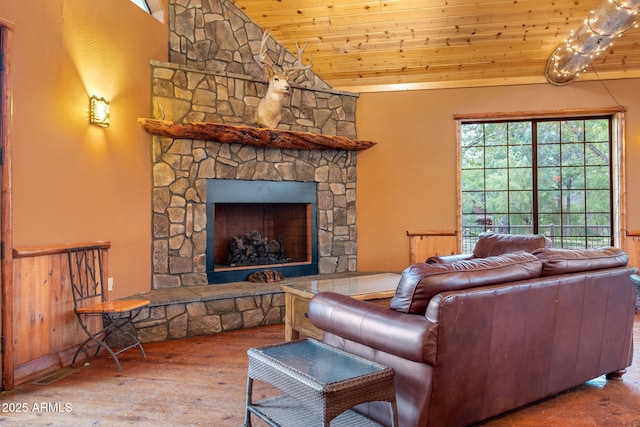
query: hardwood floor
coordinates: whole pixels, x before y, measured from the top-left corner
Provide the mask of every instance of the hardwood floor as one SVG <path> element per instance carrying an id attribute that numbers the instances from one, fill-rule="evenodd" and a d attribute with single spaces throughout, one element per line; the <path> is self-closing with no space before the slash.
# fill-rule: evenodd
<path id="1" fill-rule="evenodd" d="M 146 344 L 147 359 L 143 360 L 136 349 L 121 356 L 123 371 L 118 373 L 111 359 L 103 355 L 90 359 L 88 366 L 80 366 L 74 374 L 47 385 L 24 384 L 11 391 L 0 393 L 0 424 L 12 426 L 122 426 L 126 425 L 153 426 L 196 426 L 235 427 L 243 425 L 247 361 L 246 352 L 248 348 L 282 341 L 284 333 L 282 324 L 189 339 Z M 635 348 L 634 365 L 630 367 L 622 382 L 610 381 L 598 378 L 567 392 L 485 422 L 483 426 L 640 426 L 640 313 L 635 320 Z M 256 381 L 254 388 L 254 397 L 265 396 L 273 390 Z M 265 426 L 259 421 L 254 421 L 254 426 Z"/>

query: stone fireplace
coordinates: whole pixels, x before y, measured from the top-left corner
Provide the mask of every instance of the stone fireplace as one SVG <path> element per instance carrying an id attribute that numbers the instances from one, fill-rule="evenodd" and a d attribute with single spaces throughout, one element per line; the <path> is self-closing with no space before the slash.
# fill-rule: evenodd
<path id="1" fill-rule="evenodd" d="M 300 272 L 284 273 L 285 277 L 293 275 L 334 273 L 356 271 L 356 172 L 356 153 L 339 150 L 289 150 L 267 149 L 197 140 L 174 140 L 153 136 L 154 156 L 153 223 L 153 251 L 154 289 L 159 289 L 246 280 L 249 270 L 242 271 L 243 276 L 218 274 L 222 270 L 214 266 L 216 259 L 207 242 L 215 238 L 214 228 L 215 204 L 239 202 L 235 198 L 219 201 L 209 199 L 215 192 L 216 184 L 230 182 L 263 182 L 271 185 L 284 183 L 305 184 L 309 186 L 304 192 L 310 200 L 286 200 L 285 203 L 309 203 L 309 223 L 315 226 L 314 235 L 309 239 L 311 247 L 304 250 L 313 254 L 313 262 Z M 262 199 L 250 199 L 243 202 L 266 203 Z M 240 189 L 234 195 L 245 196 L 247 192 Z M 268 229 L 250 230 L 244 232 L 257 231 L 268 234 Z M 279 232 L 270 237 L 278 238 Z"/>
<path id="2" fill-rule="evenodd" d="M 357 272 L 356 217 L 356 152 L 349 149 L 298 149 L 264 146 L 259 147 L 205 138 L 151 134 L 152 180 L 152 290 L 139 296 L 152 302 L 134 320 L 135 331 L 142 342 L 176 339 L 283 322 L 285 310 L 284 297 L 278 283 L 240 283 L 255 269 L 281 269 L 284 276 Z M 256 59 L 263 31 L 229 0 L 209 0 L 195 1 L 169 0 L 169 62 L 151 61 L 152 85 L 151 120 L 185 124 L 197 122 L 237 125 L 251 126 L 255 109 L 268 86 Z M 354 140 L 356 136 L 355 117 L 357 94 L 334 90 L 308 69 L 296 82 L 289 82 L 292 90 L 277 130 L 344 137 Z M 253 241 L 262 239 L 287 262 L 262 265 L 229 265 L 229 238 L 246 236 Z M 269 48 L 278 64 L 292 65 L 297 58 L 274 42 Z M 274 247 L 273 241 L 285 248 L 281 255 Z M 224 224 L 222 230 L 216 228 L 216 221 Z"/>
<path id="3" fill-rule="evenodd" d="M 258 182 L 270 185 L 285 183 L 306 185 L 305 193 L 312 196 L 313 201 L 288 201 L 283 203 L 304 204 L 304 219 L 314 227 L 311 235 L 304 234 L 303 257 L 296 252 L 283 256 L 292 260 L 286 263 L 304 265 L 296 271 L 284 265 L 270 265 L 270 269 L 282 269 L 284 276 L 352 272 L 356 272 L 356 151 L 337 149 L 289 149 L 261 147 L 207 140 L 153 136 L 152 141 L 153 192 L 152 197 L 153 231 L 153 290 L 245 280 L 250 271 L 267 266 L 225 266 L 215 254 L 216 238 L 214 219 L 225 213 L 216 213 L 215 206 L 225 202 L 211 200 L 219 182 Z M 256 59 L 263 31 L 229 0 L 216 0 L 186 3 L 171 0 L 169 4 L 170 62 L 151 61 L 152 84 L 151 118 L 181 123 L 203 122 L 236 125 L 252 125 L 256 106 L 268 87 Z M 357 94 L 333 90 L 310 70 L 306 70 L 295 82 L 290 82 L 292 92 L 283 108 L 283 118 L 277 129 L 355 138 L 355 114 Z M 284 238 L 282 223 L 262 230 L 233 231 L 239 235 L 256 231 L 277 242 L 279 238 L 300 240 L 301 236 Z M 292 65 L 297 58 L 274 42 L 269 48 L 280 65 Z M 273 201 L 245 201 L 239 203 L 273 203 Z M 223 209 L 234 211 L 237 207 L 229 205 Z M 257 210 L 268 209 L 263 206 L 253 206 Z M 283 216 L 280 211 L 268 215 Z M 234 193 L 246 194 L 244 188 Z M 232 268 L 241 273 L 231 274 Z"/>

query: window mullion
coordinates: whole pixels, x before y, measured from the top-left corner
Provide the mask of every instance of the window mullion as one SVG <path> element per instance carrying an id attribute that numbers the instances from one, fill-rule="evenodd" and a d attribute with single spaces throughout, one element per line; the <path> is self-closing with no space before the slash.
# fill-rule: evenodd
<path id="1" fill-rule="evenodd" d="M 462 167 L 469 184 L 462 195 L 463 234 L 466 246 L 473 245 L 473 237 L 483 230 L 512 233 L 528 233 L 545 234 L 552 229 L 556 247 L 589 247 L 606 244 L 616 229 L 614 214 L 615 191 L 612 160 L 614 123 L 611 116 L 585 117 L 532 118 L 524 120 L 469 122 L 469 132 L 463 132 L 462 151 L 471 150 L 465 160 L 470 167 Z M 530 150 L 530 162 L 521 162 L 522 156 L 528 156 L 526 149 Z M 529 127 L 528 132 L 522 132 L 522 126 Z"/>
<path id="2" fill-rule="evenodd" d="M 531 168 L 532 172 L 532 198 L 533 234 L 539 234 L 539 212 L 538 189 L 538 155 L 537 150 L 538 142 L 537 140 L 538 136 L 537 127 L 538 121 L 533 119 L 531 125 L 532 139 L 531 152 L 532 160 Z"/>

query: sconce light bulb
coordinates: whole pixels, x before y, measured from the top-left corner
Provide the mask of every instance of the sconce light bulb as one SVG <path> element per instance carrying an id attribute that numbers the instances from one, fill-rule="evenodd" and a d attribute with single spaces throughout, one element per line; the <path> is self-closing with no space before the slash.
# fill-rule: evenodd
<path id="1" fill-rule="evenodd" d="M 93 95 L 90 99 L 90 124 L 92 124 L 103 127 L 108 127 L 110 124 L 110 106 L 109 102 L 103 97 L 98 98 L 97 96 Z"/>

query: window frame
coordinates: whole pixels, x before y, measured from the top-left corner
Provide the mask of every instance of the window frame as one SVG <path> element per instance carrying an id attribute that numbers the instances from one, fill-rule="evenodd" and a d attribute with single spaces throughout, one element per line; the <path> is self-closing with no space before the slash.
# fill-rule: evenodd
<path id="1" fill-rule="evenodd" d="M 131 0 L 132 2 L 146 12 L 150 14 L 152 14 L 152 12 L 147 1 L 148 0 Z"/>
<path id="2" fill-rule="evenodd" d="M 159 0 L 131 0 L 131 4 L 132 3 L 146 13 L 147 13 L 155 18 L 160 22 L 164 22 L 164 11 L 162 5 Z M 146 6 L 146 8 L 141 5 L 138 1 L 143 2 Z"/>
<path id="3" fill-rule="evenodd" d="M 624 247 L 625 241 L 624 225 L 625 209 L 625 192 L 623 191 L 625 179 L 624 168 L 624 146 L 625 142 L 624 133 L 625 116 L 626 108 L 620 106 L 616 107 L 595 109 L 579 109 L 552 111 L 505 113 L 459 114 L 454 115 L 456 130 L 456 228 L 458 237 L 457 242 L 459 252 L 463 250 L 463 237 L 462 186 L 462 125 L 466 123 L 492 122 L 501 121 L 545 120 L 554 120 L 585 119 L 606 116 L 611 117 L 611 134 L 612 214 L 613 228 L 612 232 L 614 245 L 620 247 Z"/>

